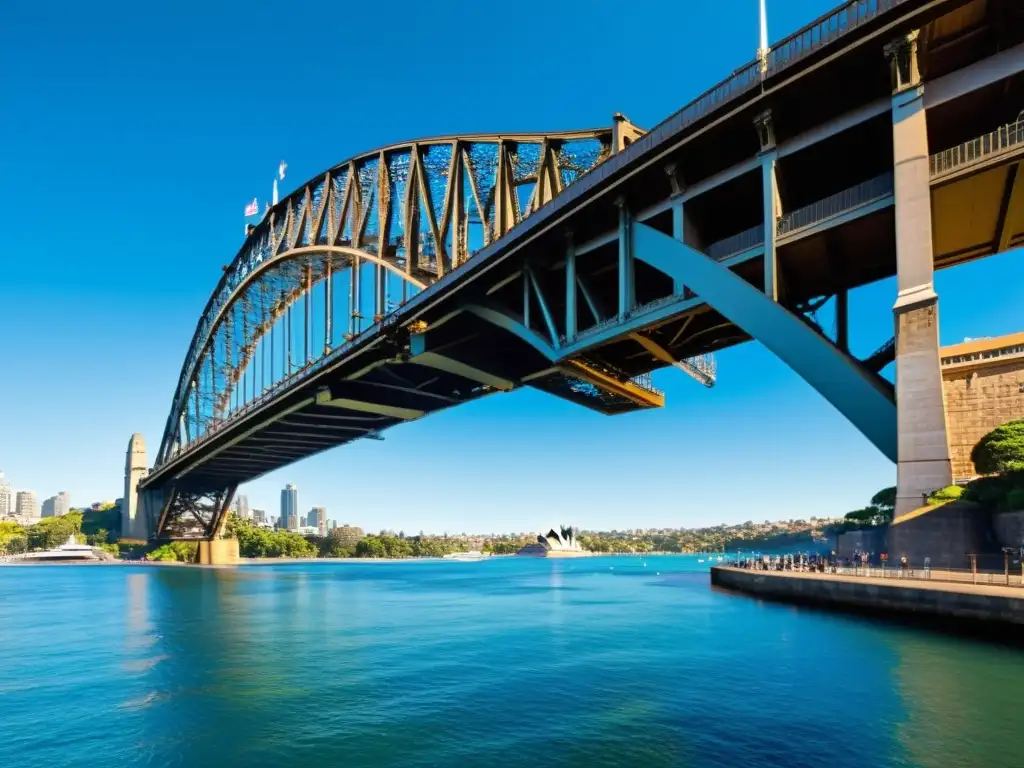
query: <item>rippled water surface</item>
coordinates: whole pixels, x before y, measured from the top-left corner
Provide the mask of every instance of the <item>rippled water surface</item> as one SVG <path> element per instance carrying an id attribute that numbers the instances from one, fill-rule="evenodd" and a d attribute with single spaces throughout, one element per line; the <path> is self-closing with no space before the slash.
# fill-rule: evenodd
<path id="1" fill-rule="evenodd" d="M 761 602 L 709 589 L 707 569 L 692 557 L 667 557 L 566 560 L 496 559 L 489 562 L 315 563 L 218 570 L 165 567 L 0 567 L 0 766 L 363 766 L 503 765 L 788 766 L 816 763 L 834 768 L 1022 765 L 1024 652 L 863 620 Z"/>

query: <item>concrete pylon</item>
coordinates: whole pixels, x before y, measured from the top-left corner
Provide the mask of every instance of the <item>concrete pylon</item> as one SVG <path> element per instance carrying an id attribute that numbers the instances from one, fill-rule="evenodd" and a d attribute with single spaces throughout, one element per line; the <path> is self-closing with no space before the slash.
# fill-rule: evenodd
<path id="1" fill-rule="evenodd" d="M 924 87 L 917 64 L 917 32 L 891 42 L 884 50 L 892 66 L 893 92 L 892 105 L 893 127 L 895 216 L 898 296 L 893 308 L 895 324 L 898 439 L 897 490 L 895 516 L 897 520 L 922 505 L 926 494 L 953 483 L 940 361 L 938 297 L 933 285 L 933 257 L 928 138 L 923 95 Z"/>
<path id="2" fill-rule="evenodd" d="M 149 537 L 148 522 L 138 488 L 139 483 L 148 473 L 145 442 L 141 433 L 134 433 L 131 438 L 127 449 L 125 471 L 125 486 L 122 507 L 122 538 L 145 539 Z"/>

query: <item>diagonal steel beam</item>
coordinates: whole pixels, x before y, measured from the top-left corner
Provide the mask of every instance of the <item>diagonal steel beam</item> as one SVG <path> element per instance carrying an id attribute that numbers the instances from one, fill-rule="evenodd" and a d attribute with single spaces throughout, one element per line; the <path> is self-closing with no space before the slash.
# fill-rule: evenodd
<path id="1" fill-rule="evenodd" d="M 699 251 L 645 224 L 634 223 L 631 233 L 631 249 L 635 257 L 690 287 L 709 305 L 779 357 L 851 421 L 882 453 L 895 462 L 898 456 L 896 406 L 891 393 L 885 392 L 881 384 L 849 356 L 751 284 Z"/>
<path id="2" fill-rule="evenodd" d="M 515 386 L 514 382 L 479 369 L 439 353 L 427 351 L 423 351 L 410 357 L 410 362 L 414 364 L 456 375 L 471 381 L 486 385 L 502 391 L 511 391 Z M 410 336 L 412 350 L 417 349 L 423 344 L 423 340 L 417 340 L 422 334 Z"/>
<path id="3" fill-rule="evenodd" d="M 347 398 L 336 398 L 332 397 L 329 389 L 324 388 L 317 395 L 315 404 L 380 415 L 403 420 L 413 420 L 423 417 L 426 412 L 422 410 L 406 408 Z"/>
<path id="4" fill-rule="evenodd" d="M 682 371 L 689 376 L 709 388 L 714 386 L 715 380 L 704 371 L 685 360 L 678 360 L 667 350 L 656 341 L 638 332 L 633 332 L 628 335 L 654 357 Z"/>

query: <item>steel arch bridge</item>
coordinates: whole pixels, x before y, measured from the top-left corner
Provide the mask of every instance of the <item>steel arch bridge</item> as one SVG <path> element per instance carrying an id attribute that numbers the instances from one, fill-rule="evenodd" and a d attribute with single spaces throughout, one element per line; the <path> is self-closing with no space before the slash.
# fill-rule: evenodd
<path id="1" fill-rule="evenodd" d="M 612 128 L 563 133 L 443 137 L 390 146 L 340 164 L 296 190 L 253 228 L 203 311 L 183 366 L 154 466 L 147 472 L 141 440 L 133 438 L 125 472 L 129 529 L 158 537 L 217 538 L 236 485 L 307 456 L 447 407 L 527 385 L 607 414 L 661 406 L 664 397 L 650 385 L 650 371 L 673 364 L 708 386 L 714 382 L 713 352 L 756 338 L 845 416 L 882 454 L 898 464 L 898 515 L 951 478 L 940 363 L 934 270 L 1006 250 L 1024 241 L 1024 141 L 1004 94 L 1024 93 L 1024 46 L 1017 4 L 1008 0 L 848 0 L 775 45 L 645 133 L 617 115 Z M 895 275 L 894 336 L 863 359 L 850 349 L 849 291 Z M 831 332 L 815 316 L 827 302 L 836 315 Z M 895 360 L 896 385 L 879 373 Z"/>
<path id="2" fill-rule="evenodd" d="M 391 314 L 417 293 L 462 264 L 611 153 L 611 128 L 539 135 L 484 135 L 441 137 L 390 146 L 349 159 L 306 183 L 273 207 L 249 233 L 241 250 L 225 270 L 199 321 L 183 365 L 156 464 L 214 431 L 240 408 Z"/>
<path id="3" fill-rule="evenodd" d="M 267 211 L 260 223 L 249 227 L 243 247 L 224 271 L 198 322 L 182 367 L 152 474 L 180 456 L 200 451 L 239 417 L 278 397 L 284 389 L 360 338 L 388 327 L 411 299 L 463 265 L 643 132 L 617 114 L 612 127 L 545 134 L 491 134 L 437 137 L 387 146 L 346 160 L 304 184 Z M 234 486 L 208 487 L 200 483 L 175 482 L 148 513 L 150 533 L 159 537 L 211 537 L 221 528 Z M 421 412 L 385 406 L 367 411 L 350 401 L 354 414 L 330 432 L 349 438 L 379 438 L 379 430 Z M 502 378 L 464 369 L 441 371 L 455 376 L 468 373 L 475 390 L 461 393 L 459 401 L 510 388 Z M 600 370 L 583 377 L 571 376 L 563 385 L 600 400 L 608 400 Z M 709 385 L 714 379 L 711 359 L 686 364 L 690 373 Z"/>

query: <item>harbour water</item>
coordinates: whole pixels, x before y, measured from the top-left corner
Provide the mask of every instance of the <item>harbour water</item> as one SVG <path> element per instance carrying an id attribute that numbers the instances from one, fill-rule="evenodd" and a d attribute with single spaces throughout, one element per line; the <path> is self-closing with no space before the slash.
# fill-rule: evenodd
<path id="1" fill-rule="evenodd" d="M 167 567 L 72 566 L 0 568 L 0 766 L 435 766 L 440 765 L 577 766 L 788 766 L 812 763 L 838 768 L 991 766 L 1020 764 L 1020 694 L 1024 689 L 1024 652 L 869 620 L 774 604 L 711 590 L 706 567 L 694 557 L 663 556 L 555 560 L 500 558 L 479 562 L 302 563 L 220 570 Z"/>

